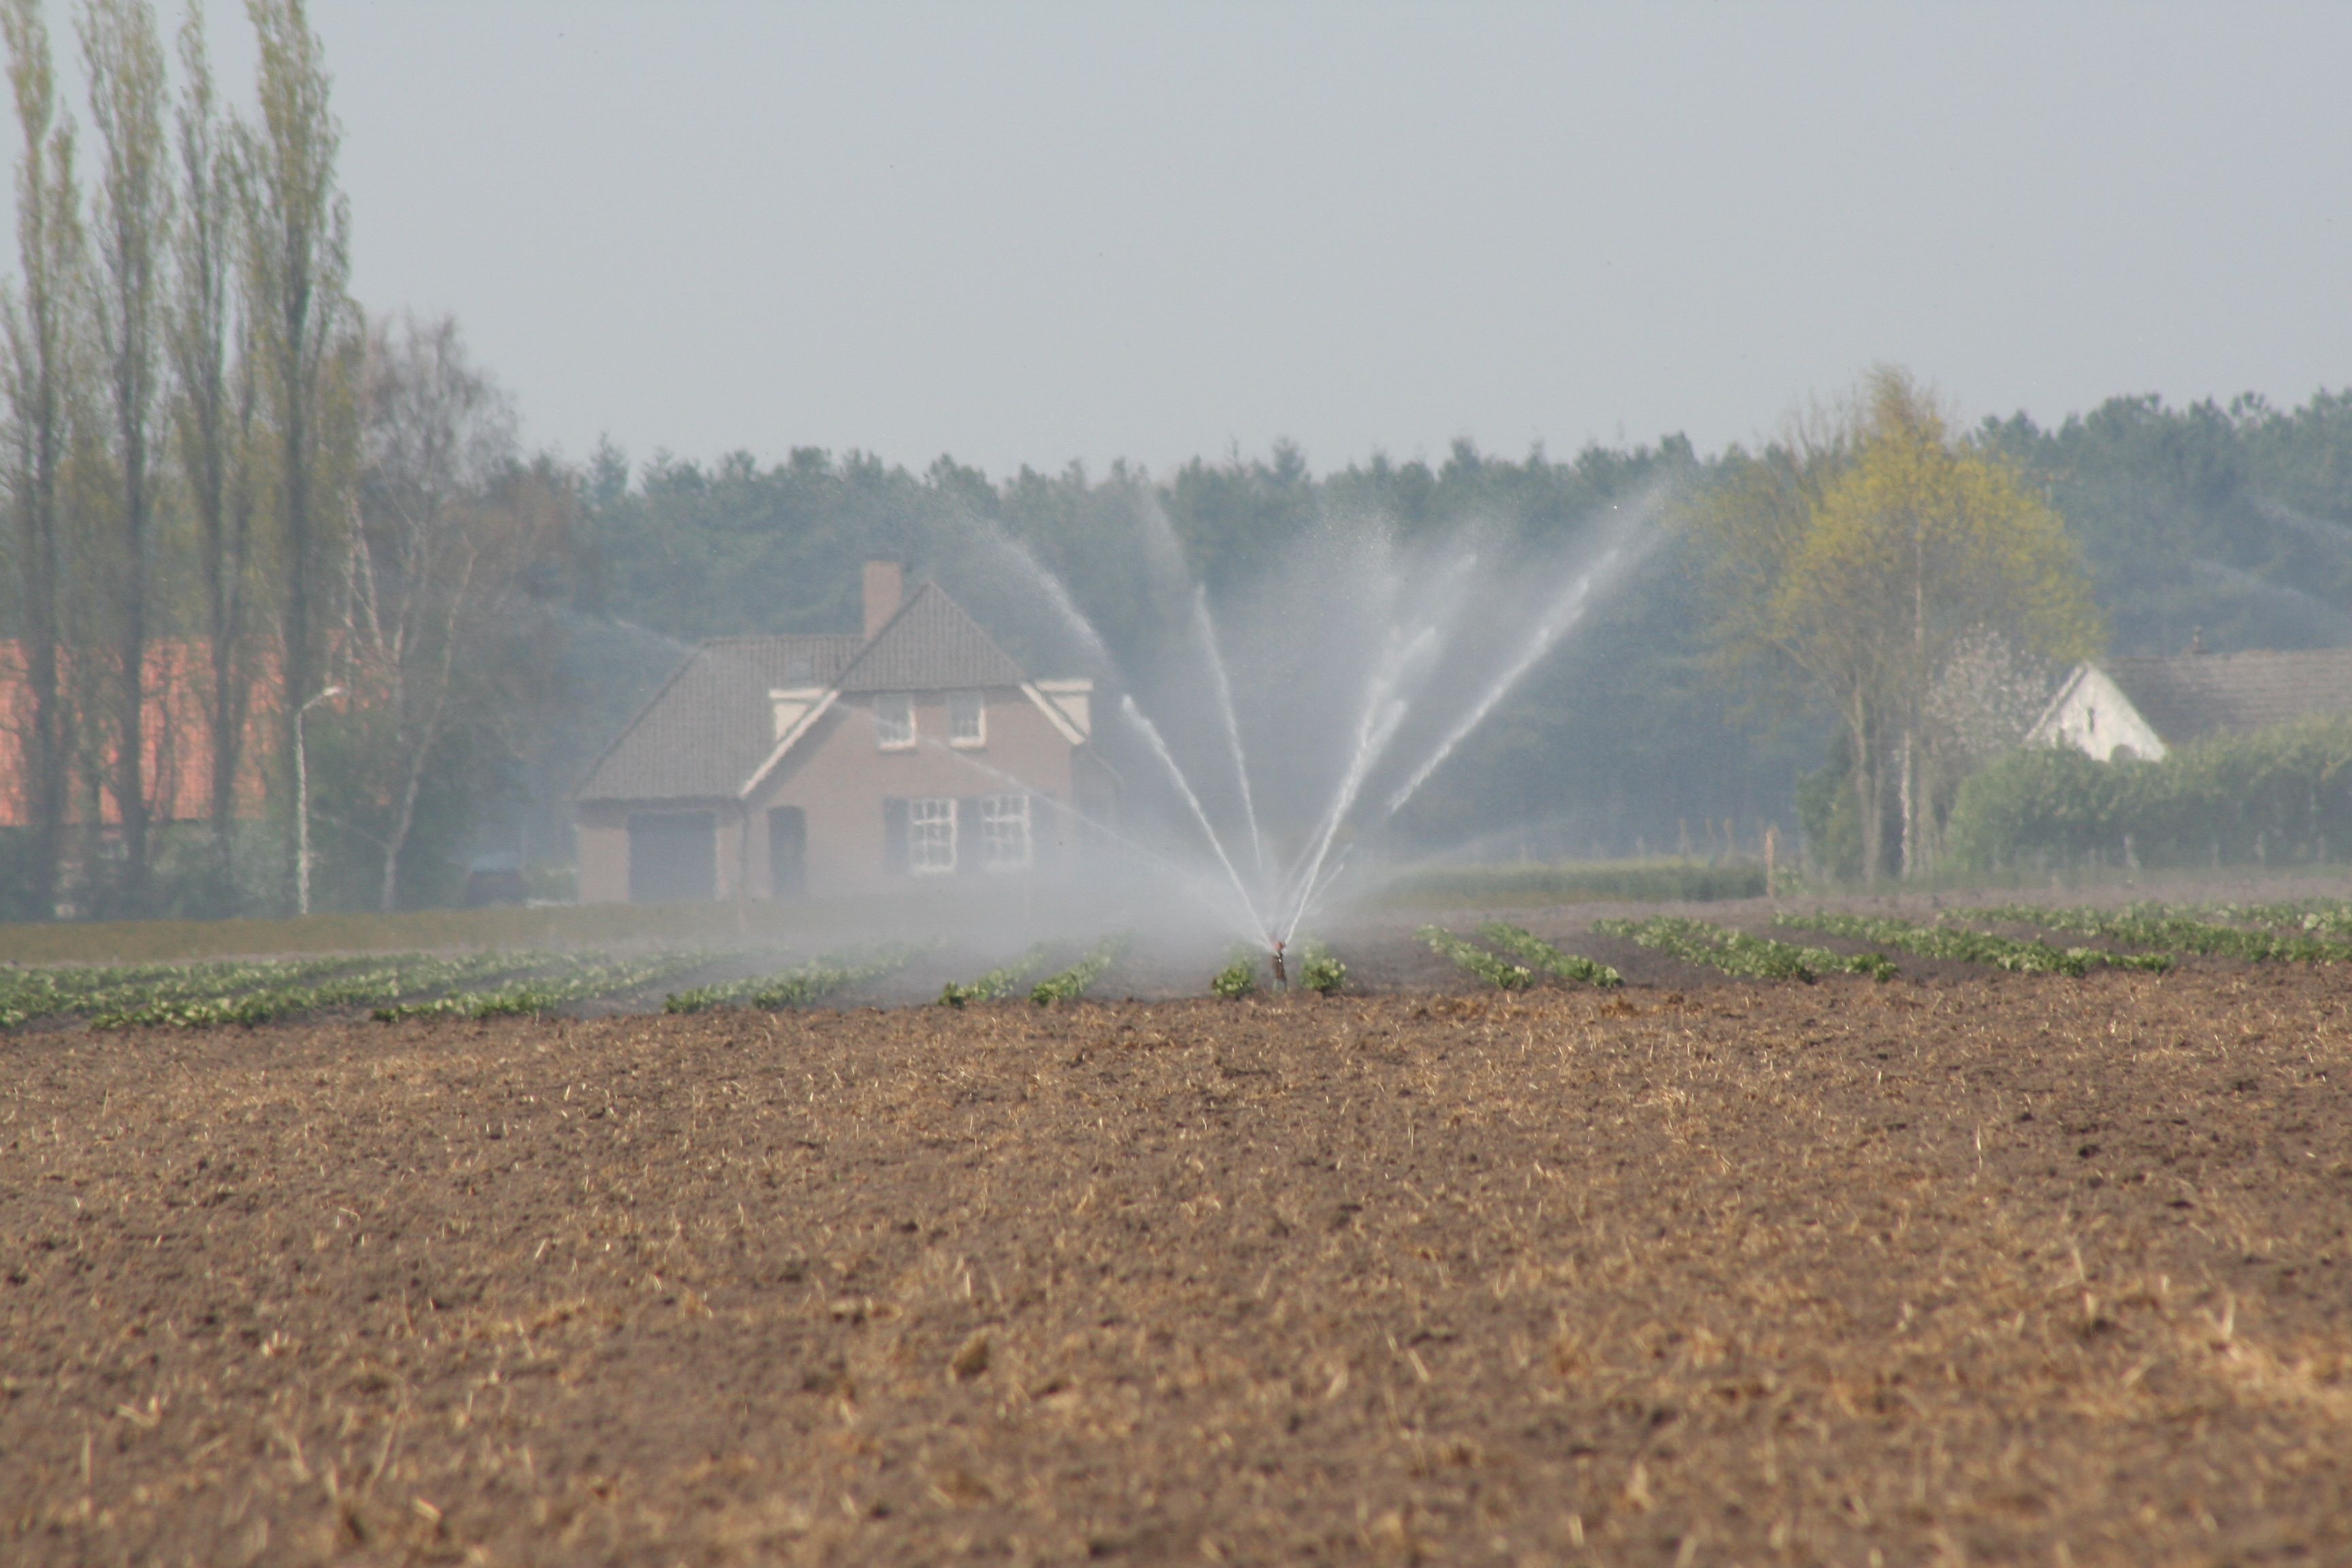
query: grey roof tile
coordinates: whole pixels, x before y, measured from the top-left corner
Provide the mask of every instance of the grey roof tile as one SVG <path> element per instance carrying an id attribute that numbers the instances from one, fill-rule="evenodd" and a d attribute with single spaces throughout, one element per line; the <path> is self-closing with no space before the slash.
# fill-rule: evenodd
<path id="1" fill-rule="evenodd" d="M 2167 744 L 2180 744 L 2217 731 L 2246 731 L 2309 716 L 2352 715 L 2352 648 L 2299 652 L 2266 651 L 2112 659 L 2103 667 Z"/>
<path id="2" fill-rule="evenodd" d="M 917 691 L 1018 686 L 1028 677 L 946 593 L 931 583 L 921 584 L 844 673 L 840 683 L 845 692 Z"/>
<path id="3" fill-rule="evenodd" d="M 728 637 L 701 644 L 588 770 L 572 794 L 574 800 L 719 799 L 731 796 L 774 747 L 770 690 L 782 687 L 833 684 L 856 658 L 863 640 L 856 636 Z"/>

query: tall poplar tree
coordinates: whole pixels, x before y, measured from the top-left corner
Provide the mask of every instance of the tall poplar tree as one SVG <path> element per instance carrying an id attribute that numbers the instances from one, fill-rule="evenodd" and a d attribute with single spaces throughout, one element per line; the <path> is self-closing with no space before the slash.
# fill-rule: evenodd
<path id="1" fill-rule="evenodd" d="M 106 663 L 109 717 L 99 763 L 123 833 L 122 884 L 111 893 L 126 912 L 144 913 L 149 900 L 151 781 L 146 769 L 149 644 L 155 584 L 155 439 L 163 369 L 164 317 L 173 193 L 165 131 L 166 67 L 155 16 L 146 0 L 86 0 L 79 23 L 100 164 L 92 197 L 95 324 L 110 417 L 106 481 L 109 534 L 100 552 L 104 564 L 100 611 L 111 654 Z"/>
<path id="2" fill-rule="evenodd" d="M 14 516 L 18 620 L 26 708 L 17 718 L 24 815 L 30 834 L 22 895 L 44 917 L 56 906 L 64 854 L 69 763 L 74 740 L 62 666 L 68 565 L 60 504 L 60 475 L 66 458 L 75 360 L 75 309 L 83 254 L 72 127 L 58 115 L 53 61 L 40 0 L 0 0 L 0 35 L 5 35 L 12 94 L 23 143 L 16 181 L 19 282 L 5 302 L 5 387 L 10 416 L 8 499 Z"/>
<path id="3" fill-rule="evenodd" d="M 302 0 L 247 0 L 258 47 L 258 122 L 240 133 L 244 201 L 242 229 L 253 344 L 275 449 L 276 519 L 280 561 L 280 767 L 291 769 L 300 708 L 322 685 L 319 602 L 327 583 L 336 510 L 325 492 L 339 467 L 332 442 L 349 439 L 348 420 L 337 421 L 330 405 L 339 355 L 351 337 L 347 297 L 349 210 L 334 179 L 341 132 L 329 106 L 330 81 L 320 40 L 309 26 Z"/>
<path id="4" fill-rule="evenodd" d="M 191 518 L 200 604 L 192 618 L 203 632 L 203 690 L 213 903 L 224 913 L 233 909 L 236 882 L 235 815 L 254 680 L 249 618 L 255 562 L 253 531 L 256 500 L 249 459 L 259 393 L 256 355 L 236 352 L 251 315 L 236 310 L 240 220 L 236 139 L 219 107 L 199 5 L 191 5 L 178 37 L 182 87 L 173 121 L 178 182 L 169 342 L 175 387 L 172 402 L 177 469 Z"/>

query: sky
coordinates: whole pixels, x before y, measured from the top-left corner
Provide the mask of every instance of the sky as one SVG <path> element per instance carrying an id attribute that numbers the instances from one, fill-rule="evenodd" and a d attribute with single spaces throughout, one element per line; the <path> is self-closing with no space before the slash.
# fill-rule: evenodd
<path id="1" fill-rule="evenodd" d="M 1688 437 L 1705 451 L 1769 435 L 1804 400 L 1836 396 L 1875 363 L 1907 365 L 1969 417 L 2024 410 L 2045 423 L 2127 392 L 2182 402 L 2252 391 L 2286 405 L 2352 382 L 2352 127 L 2343 90 L 2352 5 L 1404 5 L 1375 4 L 622 4 L 587 0 L 312 0 L 334 81 L 354 231 L 353 294 L 370 309 L 456 314 L 478 358 L 517 395 L 529 438 L 580 458 L 605 437 L 634 457 L 857 448 L 919 468 L 943 454 L 996 473 L 1124 458 L 1154 472 L 1294 439 L 1318 471 L 1371 456 L 1440 458 L 1457 437 L 1509 455 Z M 239 6 L 213 2 L 226 75 L 249 58 Z"/>

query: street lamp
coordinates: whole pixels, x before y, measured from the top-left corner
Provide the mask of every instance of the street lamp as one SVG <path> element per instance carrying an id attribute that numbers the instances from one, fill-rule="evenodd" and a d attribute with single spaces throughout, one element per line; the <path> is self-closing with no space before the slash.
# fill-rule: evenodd
<path id="1" fill-rule="evenodd" d="M 295 727 L 295 757 L 297 771 L 297 856 L 298 912 L 306 917 L 310 911 L 310 862 L 306 753 L 304 737 L 304 721 L 310 710 L 320 703 L 342 694 L 343 688 L 337 685 L 326 688 L 299 707 Z"/>

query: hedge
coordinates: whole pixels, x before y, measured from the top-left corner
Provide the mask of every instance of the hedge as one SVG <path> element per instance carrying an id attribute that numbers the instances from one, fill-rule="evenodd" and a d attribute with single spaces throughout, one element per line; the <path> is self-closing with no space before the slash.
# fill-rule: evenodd
<path id="1" fill-rule="evenodd" d="M 2067 747 L 2022 750 L 1972 776 L 1962 784 L 1950 818 L 1948 843 L 1961 866 L 1982 870 L 2047 862 L 2176 866 L 2202 863 L 2307 862 L 2352 858 L 2352 719 L 2311 719 L 2244 734 L 2219 735 L 2177 749 L 2161 761 L 2100 762 Z"/>

